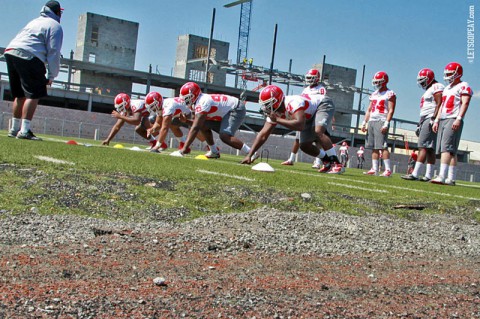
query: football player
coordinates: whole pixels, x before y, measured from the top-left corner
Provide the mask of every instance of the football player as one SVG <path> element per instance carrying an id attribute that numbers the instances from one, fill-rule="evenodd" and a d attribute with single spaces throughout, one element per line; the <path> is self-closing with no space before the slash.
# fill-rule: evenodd
<path id="1" fill-rule="evenodd" d="M 431 69 L 424 68 L 419 71 L 417 78 L 417 84 L 425 91 L 420 100 L 420 119 L 417 128 L 416 133 L 418 137 L 418 142 L 419 152 L 416 158 L 412 172 L 406 175 L 401 176 L 403 179 L 410 180 L 430 181 L 431 180 L 435 162 L 435 146 L 437 135 L 432 129 L 432 127 L 442 101 L 442 93 L 444 89 L 444 85 L 436 81 L 434 73 Z M 423 178 L 419 178 L 419 173 L 425 164 L 426 161 L 426 172 Z"/>
<path id="2" fill-rule="evenodd" d="M 306 86 L 301 93 L 306 96 L 319 94 L 318 95 L 322 96 L 326 95 L 326 90 L 320 82 L 320 74 L 319 70 L 315 69 L 309 69 L 305 75 L 305 82 Z M 300 133 L 301 132 L 297 131 L 295 140 L 292 146 L 291 152 L 290 156 L 288 160 L 281 163 L 283 165 L 293 165 L 294 161 L 300 145 L 299 140 Z M 312 168 L 319 169 L 321 168 L 321 158 L 325 157 L 325 151 L 320 147 L 320 154 L 315 159 Z M 328 159 L 325 163 L 329 163 Z"/>
<path id="3" fill-rule="evenodd" d="M 167 144 L 165 142 L 169 128 L 179 142 L 179 149 L 182 149 L 186 138 L 180 127 L 188 128 L 189 118 L 191 114 L 191 110 L 186 106 L 183 100 L 178 97 L 164 99 L 159 92 L 150 92 L 145 99 L 145 104 L 148 111 L 152 114 L 156 114 L 156 120 L 149 132 L 150 134 L 154 135 L 158 134 L 156 146 L 151 149 L 152 152 L 159 152 L 165 149 Z M 191 152 L 191 148 L 185 149 L 185 155 Z M 201 134 L 199 134 L 200 141 L 203 141 Z"/>
<path id="4" fill-rule="evenodd" d="M 390 177 L 392 173 L 390 161 L 390 154 L 388 150 L 387 140 L 390 121 L 393 117 L 396 103 L 396 94 L 387 87 L 389 80 L 387 73 L 383 71 L 379 71 L 373 76 L 372 83 L 376 90 L 370 95 L 370 102 L 362 126 L 362 132 L 367 132 L 365 149 L 372 149 L 372 168 L 363 174 L 379 176 L 379 164 L 380 152 L 382 149 L 382 156 L 385 166 L 385 170 L 381 176 L 386 177 Z"/>
<path id="5" fill-rule="evenodd" d="M 187 82 L 180 88 L 180 98 L 184 100 L 186 105 L 194 112 L 194 119 L 184 146 L 181 150 L 172 153 L 173 156 L 183 156 L 194 140 L 201 131 L 207 143 L 209 150 L 205 155 L 208 158 L 220 158 L 220 152 L 214 141 L 212 130 L 218 133 L 221 140 L 226 144 L 245 153 L 250 152 L 250 147 L 242 141 L 234 136 L 236 132 L 242 124 L 246 114 L 246 110 L 245 105 L 242 101 L 235 97 L 223 94 L 209 94 L 203 93 L 198 85 L 194 82 Z"/>
<path id="6" fill-rule="evenodd" d="M 277 86 L 273 85 L 269 85 L 260 92 L 259 102 L 262 110 L 266 117 L 265 123 L 262 129 L 257 136 L 249 153 L 242 161 L 243 164 L 249 164 L 253 162 L 252 156 L 266 141 L 278 123 L 279 124 L 294 131 L 301 131 L 300 136 L 300 147 L 302 151 L 309 155 L 316 157 L 319 155 L 320 151 L 316 145 L 318 143 L 324 147 L 327 143 L 327 138 L 330 144 L 327 153 L 329 157 L 329 170 L 325 172 L 332 174 L 339 174 L 344 172 L 343 166 L 339 162 L 332 144 L 328 136 L 324 133 L 333 115 L 334 107 L 332 100 L 326 96 L 321 99 L 310 99 L 308 95 L 304 96 L 297 95 L 285 96 L 282 90 Z M 333 150 L 333 154 L 329 155 L 329 150 Z"/>
<path id="7" fill-rule="evenodd" d="M 135 128 L 135 132 L 144 138 L 148 140 L 150 144 L 150 149 L 156 145 L 156 140 L 154 136 L 148 134 L 148 130 L 151 126 L 150 114 L 145 105 L 145 101 L 142 99 L 135 99 L 131 100 L 129 94 L 121 93 L 114 98 L 114 106 L 115 108 L 112 112 L 111 116 L 117 119 L 117 121 L 112 128 L 107 138 L 102 143 L 102 145 L 109 145 L 110 142 L 120 130 L 125 123 L 136 126 Z"/>
<path id="8" fill-rule="evenodd" d="M 441 161 L 439 175 L 435 178 L 431 180 L 432 183 L 439 184 L 455 185 L 457 160 L 457 153 L 463 127 L 463 120 L 467 111 L 473 92 L 468 83 L 461 80 L 463 73 L 463 68 L 459 63 L 451 62 L 444 68 L 444 79 L 447 84 L 443 92 L 442 103 L 431 130 L 437 133 L 436 154 L 441 156 Z"/>
<path id="9" fill-rule="evenodd" d="M 340 153 L 340 161 L 344 167 L 345 166 L 346 166 L 349 159 L 349 147 L 346 141 L 344 141 L 340 147 L 339 149 Z"/>
<path id="10" fill-rule="evenodd" d="M 364 146 L 360 146 L 359 150 L 357 150 L 357 168 L 362 169 L 363 169 L 363 165 L 365 160 L 364 155 Z"/>
<path id="11" fill-rule="evenodd" d="M 312 168 L 320 168 L 320 162 L 323 162 L 323 167 L 318 171 L 322 173 L 328 173 L 331 169 L 344 171 L 344 167 L 339 168 L 338 164 L 332 168 L 332 163 L 337 163 L 331 159 L 334 157 L 337 158 L 336 151 L 330 138 L 329 129 L 332 129 L 332 123 L 334 120 L 334 114 L 335 108 L 332 100 L 328 98 L 326 89 L 320 82 L 320 72 L 315 69 L 310 69 L 305 76 L 305 81 L 307 85 L 302 92 L 302 96 L 311 101 L 311 102 L 319 107 L 315 120 L 317 123 L 316 133 L 318 137 L 315 148 L 309 151 L 319 150 L 319 153 L 316 157 Z M 326 103 L 322 102 L 326 97 Z M 310 146 L 304 145 L 304 148 Z"/>

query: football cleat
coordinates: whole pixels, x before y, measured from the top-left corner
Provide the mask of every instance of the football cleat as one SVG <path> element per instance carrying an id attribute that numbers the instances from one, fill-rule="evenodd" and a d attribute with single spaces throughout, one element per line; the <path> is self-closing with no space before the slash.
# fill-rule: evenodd
<path id="1" fill-rule="evenodd" d="M 431 180 L 431 178 L 425 177 L 425 176 L 419 179 L 421 182 L 430 182 Z"/>
<path id="2" fill-rule="evenodd" d="M 409 175 L 402 175 L 401 178 L 405 180 L 417 181 L 420 179 L 412 174 L 407 174 Z"/>
<path id="3" fill-rule="evenodd" d="M 156 146 L 157 142 L 157 140 L 153 140 L 148 142 L 150 145 L 147 149 L 147 150 L 151 150 L 152 149 Z"/>
<path id="4" fill-rule="evenodd" d="M 453 186 L 457 185 L 456 184 L 454 180 L 451 180 L 447 178 L 445 181 L 445 185 Z"/>
<path id="5" fill-rule="evenodd" d="M 382 177 L 390 177 L 392 174 L 393 173 L 389 170 L 385 170 L 384 173 L 381 174 Z"/>
<path id="6" fill-rule="evenodd" d="M 281 165 L 286 165 L 290 166 L 294 165 L 292 161 L 288 160 L 283 162 L 282 161 Z"/>
<path id="7" fill-rule="evenodd" d="M 38 137 L 35 136 L 31 130 L 30 130 L 25 133 L 19 131 L 16 136 L 17 139 L 24 139 L 31 140 L 42 141 L 42 139 Z"/>
<path id="8" fill-rule="evenodd" d="M 436 177 L 430 181 L 431 183 L 436 184 L 444 185 L 445 183 L 445 179 L 443 177 L 439 176 Z"/>
<path id="9" fill-rule="evenodd" d="M 320 169 L 321 168 L 321 164 L 319 163 L 314 163 L 312 166 L 313 169 Z"/>
<path id="10" fill-rule="evenodd" d="M 364 172 L 362 173 L 365 175 L 378 176 L 379 174 L 379 172 L 372 169 L 368 170 L 370 171 Z"/>
<path id="11" fill-rule="evenodd" d="M 160 151 L 162 151 L 168 148 L 168 145 L 164 142 L 163 142 L 160 147 Z"/>
<path id="12" fill-rule="evenodd" d="M 331 167 L 331 169 L 326 173 L 331 174 L 340 174 L 344 173 L 345 170 L 342 164 L 338 163 L 334 163 Z"/>
<path id="13" fill-rule="evenodd" d="M 332 163 L 327 162 L 326 164 L 325 162 L 322 168 L 317 171 L 320 173 L 328 173 L 332 167 L 331 164 Z"/>
<path id="14" fill-rule="evenodd" d="M 220 153 L 217 152 L 217 153 L 210 151 L 206 153 L 205 156 L 206 157 L 210 159 L 216 159 L 220 158 Z"/>
<path id="15" fill-rule="evenodd" d="M 185 144 L 184 142 L 180 142 L 178 149 L 180 150 L 183 149 L 183 148 Z M 191 148 L 187 148 L 184 152 L 184 154 L 190 154 L 191 152 Z"/>
<path id="16" fill-rule="evenodd" d="M 9 129 L 8 136 L 9 137 L 15 138 L 19 132 L 21 130 L 17 130 L 11 129 L 10 131 Z"/>

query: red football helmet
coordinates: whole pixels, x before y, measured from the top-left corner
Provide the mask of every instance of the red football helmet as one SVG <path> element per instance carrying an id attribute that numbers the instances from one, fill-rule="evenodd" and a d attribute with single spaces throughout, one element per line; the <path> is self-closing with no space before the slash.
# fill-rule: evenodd
<path id="1" fill-rule="evenodd" d="M 435 79 L 435 77 L 434 73 L 431 69 L 427 68 L 425 68 L 420 70 L 417 76 L 417 83 L 421 88 L 426 89 L 432 84 Z"/>
<path id="2" fill-rule="evenodd" d="M 382 71 L 376 72 L 372 80 L 372 84 L 376 89 L 380 89 L 386 86 L 389 80 L 389 78 L 386 72 Z"/>
<path id="3" fill-rule="evenodd" d="M 121 93 L 117 95 L 114 100 L 114 106 L 117 111 L 121 113 L 122 112 L 126 112 L 130 107 L 130 96 L 124 93 Z"/>
<path id="4" fill-rule="evenodd" d="M 310 69 L 305 75 L 305 83 L 310 86 L 318 84 L 320 80 L 320 72 L 316 69 Z"/>
<path id="5" fill-rule="evenodd" d="M 161 94 L 157 92 L 154 91 L 147 94 L 145 98 L 145 105 L 147 109 L 150 113 L 154 113 L 158 115 L 161 113 L 163 104 L 163 98 Z"/>
<path id="6" fill-rule="evenodd" d="M 364 150 L 364 146 L 362 146 L 361 145 L 360 150 Z"/>
<path id="7" fill-rule="evenodd" d="M 347 142 L 345 140 L 343 143 L 342 141 L 342 146 L 347 146 Z"/>
<path id="8" fill-rule="evenodd" d="M 455 79 L 460 78 L 463 76 L 463 70 L 462 66 L 459 63 L 455 62 L 451 62 L 445 67 L 444 72 L 444 80 L 448 83 L 453 83 Z"/>
<path id="9" fill-rule="evenodd" d="M 276 111 L 281 105 L 284 99 L 284 94 L 282 90 L 278 86 L 272 85 L 268 85 L 260 92 L 259 99 L 259 103 L 261 106 L 261 111 L 264 113 L 269 114 Z"/>
<path id="10" fill-rule="evenodd" d="M 202 92 L 199 86 L 194 82 L 187 82 L 181 87 L 180 92 L 180 98 L 182 98 L 185 102 L 187 106 L 191 107 L 195 103 L 198 98 L 198 97 Z"/>

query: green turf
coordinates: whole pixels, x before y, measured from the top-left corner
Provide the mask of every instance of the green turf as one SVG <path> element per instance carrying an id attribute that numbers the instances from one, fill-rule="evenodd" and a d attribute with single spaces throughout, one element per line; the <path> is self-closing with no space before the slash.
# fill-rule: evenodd
<path id="1" fill-rule="evenodd" d="M 100 146 L 98 141 L 75 139 L 79 142 L 93 144 L 90 148 L 82 145 L 68 145 L 63 142 L 71 138 L 47 137 L 42 142 L 19 140 L 7 137 L 4 130 L 0 135 L 0 207 L 1 215 L 16 214 L 35 209 L 43 214 L 77 214 L 95 217 L 139 221 L 157 220 L 155 216 L 172 214 L 183 220 L 214 214 L 247 211 L 265 206 L 281 210 L 318 212 L 333 211 L 358 215 L 369 213 L 385 213 L 413 219 L 418 213 L 427 214 L 450 213 L 480 220 L 480 183 L 458 182 L 456 187 L 401 180 L 398 173 L 389 178 L 362 175 L 362 170 L 349 169 L 342 175 L 319 174 L 306 163 L 298 163 L 290 167 L 282 166 L 276 159 L 268 162 L 276 171 L 272 173 L 252 171 L 251 166 L 238 164 L 242 157 L 222 154 L 221 160 L 199 160 L 194 158 L 200 152 L 195 152 L 185 158 L 172 157 L 167 155 L 171 150 L 161 154 L 128 150 L 132 145 L 125 144 L 123 149 Z M 59 164 L 39 159 L 39 155 L 71 163 Z M 303 198 L 301 193 L 308 193 L 312 198 Z M 394 208 L 399 205 L 412 206 L 408 208 Z M 422 210 L 413 209 L 419 205 L 423 206 Z M 143 149 L 147 145 L 136 145 Z"/>

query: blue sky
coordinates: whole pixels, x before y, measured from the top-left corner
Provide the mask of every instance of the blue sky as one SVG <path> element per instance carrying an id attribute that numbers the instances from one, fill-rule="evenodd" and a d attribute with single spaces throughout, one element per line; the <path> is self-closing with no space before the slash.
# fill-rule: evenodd
<path id="1" fill-rule="evenodd" d="M 371 78 L 376 71 L 385 70 L 390 76 L 389 87 L 397 93 L 398 100 L 395 117 L 416 121 L 419 116 L 419 100 L 423 92 L 416 84 L 416 75 L 421 68 L 428 67 L 434 70 L 439 81 L 443 82 L 442 76 L 444 65 L 455 60 L 464 66 L 464 80 L 470 84 L 475 92 L 466 117 L 463 139 L 480 141 L 478 123 L 480 116 L 480 2 L 473 0 L 402 1 L 388 0 L 381 1 L 321 0 L 253 0 L 253 7 L 249 47 L 249 54 L 254 60 L 254 64 L 269 67 L 271 55 L 274 27 L 278 23 L 277 43 L 274 68 L 288 71 L 289 59 L 293 59 L 292 72 L 302 74 L 326 55 L 326 62 L 357 69 L 357 86 L 360 86 L 362 66 L 366 65 L 366 83 L 371 89 Z M 177 36 L 188 33 L 209 37 L 212 11 L 216 7 L 215 39 L 230 42 L 230 59 L 235 59 L 239 22 L 240 6 L 224 9 L 223 5 L 233 0 L 149 0 L 124 1 L 112 0 L 64 0 L 60 3 L 65 9 L 62 21 L 64 32 L 63 54 L 67 57 L 70 51 L 75 49 L 76 32 L 79 15 L 89 12 L 115 17 L 140 23 L 135 69 L 147 71 L 149 63 L 161 73 L 170 75 L 174 64 Z M 1 0 L 0 23 L 0 46 L 6 46 L 12 37 L 31 19 L 36 17 L 45 1 L 31 0 Z M 474 6 L 476 56 L 471 64 L 467 58 L 467 25 L 470 13 L 470 6 Z"/>

